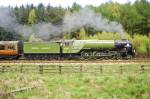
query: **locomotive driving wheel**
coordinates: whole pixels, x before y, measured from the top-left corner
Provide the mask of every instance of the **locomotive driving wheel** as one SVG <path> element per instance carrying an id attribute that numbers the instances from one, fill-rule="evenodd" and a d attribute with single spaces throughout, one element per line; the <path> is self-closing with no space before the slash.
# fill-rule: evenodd
<path id="1" fill-rule="evenodd" d="M 91 55 L 92 55 L 91 58 L 95 60 L 99 58 L 100 57 L 100 53 L 96 51 L 93 51 Z"/>
<path id="2" fill-rule="evenodd" d="M 88 51 L 82 51 L 81 54 L 81 58 L 84 59 L 90 59 L 91 57 L 90 52 Z"/>
<path id="3" fill-rule="evenodd" d="M 132 55 L 128 55 L 127 54 L 126 59 L 132 59 Z"/>

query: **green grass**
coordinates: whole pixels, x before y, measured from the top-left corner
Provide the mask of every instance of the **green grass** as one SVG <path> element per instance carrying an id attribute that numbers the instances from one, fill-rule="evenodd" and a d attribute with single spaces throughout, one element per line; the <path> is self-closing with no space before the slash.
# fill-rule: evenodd
<path id="1" fill-rule="evenodd" d="M 138 73 L 134 74 L 135 73 L 129 73 L 131 74 L 126 73 L 121 75 L 117 74 L 112 74 L 114 75 L 108 74 L 61 74 L 63 75 L 57 74 L 44 74 L 42 75 L 29 73 L 31 74 L 11 73 L 2 73 L 4 74 L 0 74 L 0 92 L 9 92 L 9 91 L 25 87 L 38 86 L 38 87 L 32 90 L 25 91 L 23 92 L 19 92 L 15 94 L 14 94 L 9 98 L 11 99 L 12 97 L 16 99 L 108 99 L 112 98 L 119 99 L 149 99 L 150 97 L 150 74 L 146 73 L 142 74 Z"/>

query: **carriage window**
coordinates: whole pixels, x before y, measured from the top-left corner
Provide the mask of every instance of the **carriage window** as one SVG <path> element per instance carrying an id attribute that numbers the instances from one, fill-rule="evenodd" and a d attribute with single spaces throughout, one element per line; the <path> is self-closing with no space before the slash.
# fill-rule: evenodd
<path id="1" fill-rule="evenodd" d="M 0 45 L 0 50 L 4 50 L 5 46 L 4 45 Z"/>
<path id="2" fill-rule="evenodd" d="M 8 50 L 15 50 L 15 46 L 13 45 L 8 45 Z"/>

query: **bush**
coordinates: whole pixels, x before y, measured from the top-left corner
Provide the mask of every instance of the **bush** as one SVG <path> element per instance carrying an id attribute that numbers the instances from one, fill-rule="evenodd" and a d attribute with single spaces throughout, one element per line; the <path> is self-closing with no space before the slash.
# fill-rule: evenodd
<path id="1" fill-rule="evenodd" d="M 150 45 L 148 36 L 144 36 L 136 34 L 137 35 L 134 35 L 132 42 L 133 40 L 133 44 L 136 50 L 138 57 L 139 55 L 142 56 L 148 55 L 149 52 L 148 47 L 149 43 Z"/>
<path id="2" fill-rule="evenodd" d="M 121 39 L 121 38 L 120 34 L 116 33 L 107 32 L 103 32 L 101 33 L 100 32 L 96 33 L 94 36 L 90 36 L 89 39 L 93 39 L 106 40 L 114 40 Z"/>

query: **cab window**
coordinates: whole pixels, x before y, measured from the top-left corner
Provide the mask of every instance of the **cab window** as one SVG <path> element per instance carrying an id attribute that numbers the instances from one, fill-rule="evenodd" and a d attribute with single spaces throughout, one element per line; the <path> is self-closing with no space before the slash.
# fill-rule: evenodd
<path id="1" fill-rule="evenodd" d="M 69 46 L 71 44 L 69 42 L 65 42 L 65 46 Z"/>
<path id="2" fill-rule="evenodd" d="M 65 42 L 64 45 L 66 46 L 70 46 L 74 43 L 71 41 L 67 41 L 69 42 Z"/>

